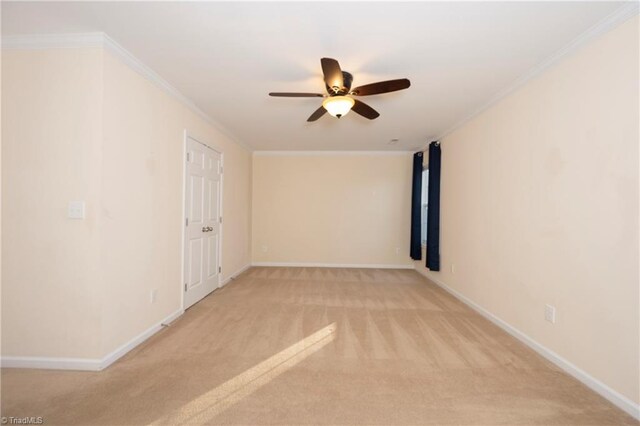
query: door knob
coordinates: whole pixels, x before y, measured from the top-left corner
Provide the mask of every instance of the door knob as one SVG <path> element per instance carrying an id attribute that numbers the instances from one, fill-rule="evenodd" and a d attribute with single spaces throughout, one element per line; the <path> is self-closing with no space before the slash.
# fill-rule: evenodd
<path id="1" fill-rule="evenodd" d="M 208 231 L 213 231 L 213 227 L 208 227 Z"/>
<path id="2" fill-rule="evenodd" d="M 208 228 L 207 227 L 203 227 L 202 230 L 202 232 L 207 232 L 208 230 Z"/>

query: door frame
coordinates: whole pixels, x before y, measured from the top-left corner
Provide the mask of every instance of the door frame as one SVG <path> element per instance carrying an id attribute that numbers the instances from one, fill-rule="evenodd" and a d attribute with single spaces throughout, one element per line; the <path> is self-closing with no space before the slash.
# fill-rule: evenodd
<path id="1" fill-rule="evenodd" d="M 220 214 L 220 218 L 223 218 L 224 182 L 224 151 L 218 147 L 211 144 L 196 136 L 187 129 L 184 129 L 182 147 L 182 197 L 181 232 L 181 275 L 179 288 L 180 294 L 181 306 L 184 311 L 185 297 L 185 276 L 186 272 L 185 268 L 186 252 L 186 217 L 187 211 L 186 207 L 187 161 L 187 148 L 188 138 L 214 151 L 220 155 L 220 165 L 221 169 L 220 178 L 219 204 Z M 218 275 L 218 281 L 217 286 L 214 292 L 221 287 L 222 280 L 223 236 L 224 219 L 219 225 L 220 227 L 218 243 L 218 263 L 221 269 Z"/>

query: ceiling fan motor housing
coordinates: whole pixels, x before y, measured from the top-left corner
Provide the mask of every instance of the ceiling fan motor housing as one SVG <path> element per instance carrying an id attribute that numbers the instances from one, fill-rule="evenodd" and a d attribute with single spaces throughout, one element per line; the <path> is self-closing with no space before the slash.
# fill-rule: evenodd
<path id="1" fill-rule="evenodd" d="M 343 79 L 343 87 L 339 88 L 332 88 L 325 84 L 328 93 L 332 96 L 343 96 L 349 94 L 351 89 L 353 78 L 352 74 L 346 71 L 342 71 Z"/>

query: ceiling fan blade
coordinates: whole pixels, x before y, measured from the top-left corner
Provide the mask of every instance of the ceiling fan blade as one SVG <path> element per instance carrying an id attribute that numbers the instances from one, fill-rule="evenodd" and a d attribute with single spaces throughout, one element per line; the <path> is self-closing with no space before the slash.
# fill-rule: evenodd
<path id="1" fill-rule="evenodd" d="M 308 122 L 312 122 L 317 120 L 327 112 L 325 108 L 322 106 L 320 106 L 307 120 Z"/>
<path id="2" fill-rule="evenodd" d="M 371 120 L 378 118 L 380 114 L 375 110 L 368 105 L 356 99 L 354 99 L 355 102 L 352 108 L 353 111 Z"/>
<path id="3" fill-rule="evenodd" d="M 399 79 L 379 82 L 366 85 L 360 86 L 352 90 L 350 94 L 358 96 L 363 96 L 379 94 L 391 92 L 406 89 L 410 86 L 410 80 L 406 79 Z"/>
<path id="4" fill-rule="evenodd" d="M 323 97 L 325 96 L 321 94 L 311 93 L 303 93 L 281 92 L 272 92 L 268 94 L 270 95 L 268 96 L 280 97 Z"/>
<path id="5" fill-rule="evenodd" d="M 337 60 L 330 58 L 321 58 L 321 63 L 324 76 L 324 80 L 326 84 L 330 89 L 335 87 L 339 89 L 343 87 L 343 74 L 341 69 Z"/>

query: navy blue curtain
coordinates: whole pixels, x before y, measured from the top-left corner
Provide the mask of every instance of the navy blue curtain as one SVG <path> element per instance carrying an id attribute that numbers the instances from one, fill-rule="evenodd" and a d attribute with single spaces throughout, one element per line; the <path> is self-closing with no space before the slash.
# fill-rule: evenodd
<path id="1" fill-rule="evenodd" d="M 440 265 L 439 239 L 440 211 L 440 186 L 441 164 L 441 150 L 439 142 L 431 142 L 429 146 L 429 153 L 428 162 L 429 172 L 428 195 L 427 227 L 426 258 L 426 264 L 427 268 L 433 271 L 440 271 Z"/>
<path id="2" fill-rule="evenodd" d="M 421 260 L 422 256 L 421 255 L 421 211 L 422 183 L 423 161 L 423 152 L 416 152 L 413 157 L 412 193 L 411 214 L 411 228 L 410 251 L 411 258 L 415 260 Z"/>

